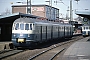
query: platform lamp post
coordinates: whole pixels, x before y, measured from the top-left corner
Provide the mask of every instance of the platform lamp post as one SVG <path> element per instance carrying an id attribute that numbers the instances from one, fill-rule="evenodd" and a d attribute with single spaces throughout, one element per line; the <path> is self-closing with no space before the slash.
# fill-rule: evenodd
<path id="1" fill-rule="evenodd" d="M 70 24 L 72 20 L 73 19 L 72 16 L 72 0 L 70 0 Z"/>
<path id="2" fill-rule="evenodd" d="M 72 20 L 72 0 L 70 0 L 70 24 Z M 55 3 L 57 4 L 58 2 L 56 0 L 56 2 L 54 0 L 54 4 Z M 65 5 L 67 5 L 62 2 L 62 0 L 60 0 L 61 2 L 58 3 L 63 3 Z"/>

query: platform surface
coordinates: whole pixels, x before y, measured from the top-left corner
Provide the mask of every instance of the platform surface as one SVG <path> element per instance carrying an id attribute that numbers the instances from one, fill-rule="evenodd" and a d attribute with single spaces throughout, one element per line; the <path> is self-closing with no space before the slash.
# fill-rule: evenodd
<path id="1" fill-rule="evenodd" d="M 8 42 L 4 41 L 6 42 L 0 42 L 0 51 L 4 50 L 5 49 L 11 49 L 9 48 L 13 45 L 11 41 L 6 41 Z"/>
<path id="2" fill-rule="evenodd" d="M 82 39 L 76 42 L 69 47 L 66 51 L 63 56 L 63 60 L 90 60 L 90 41 L 87 41 L 90 37 L 88 37 L 83 39 Z"/>

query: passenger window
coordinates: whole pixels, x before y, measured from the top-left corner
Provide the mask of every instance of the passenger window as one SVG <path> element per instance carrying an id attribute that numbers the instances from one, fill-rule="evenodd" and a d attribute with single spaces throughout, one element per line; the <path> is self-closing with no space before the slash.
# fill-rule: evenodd
<path id="1" fill-rule="evenodd" d="M 25 30 L 29 30 L 29 24 L 25 24 Z"/>
<path id="2" fill-rule="evenodd" d="M 85 28 L 88 29 L 88 27 Z"/>

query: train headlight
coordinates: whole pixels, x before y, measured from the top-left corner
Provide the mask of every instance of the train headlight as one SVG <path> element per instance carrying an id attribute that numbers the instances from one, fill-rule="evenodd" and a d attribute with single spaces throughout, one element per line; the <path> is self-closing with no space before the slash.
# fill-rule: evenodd
<path id="1" fill-rule="evenodd" d="M 14 38 L 16 36 L 14 33 Z"/>
<path id="2" fill-rule="evenodd" d="M 28 34 L 28 37 L 30 37 L 30 34 Z"/>
<path id="3" fill-rule="evenodd" d="M 20 36 L 23 36 L 23 34 L 20 34 Z"/>

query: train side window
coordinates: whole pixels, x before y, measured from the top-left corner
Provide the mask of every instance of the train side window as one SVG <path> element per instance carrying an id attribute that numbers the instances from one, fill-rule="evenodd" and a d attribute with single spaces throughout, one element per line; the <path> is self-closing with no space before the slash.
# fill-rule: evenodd
<path id="1" fill-rule="evenodd" d="M 88 29 L 88 27 L 85 28 Z"/>
<path id="2" fill-rule="evenodd" d="M 89 28 L 90 30 L 90 27 Z"/>
<path id="3" fill-rule="evenodd" d="M 29 30 L 29 24 L 25 24 L 25 30 Z"/>
<path id="4" fill-rule="evenodd" d="M 32 30 L 32 24 L 30 24 L 30 30 Z"/>

